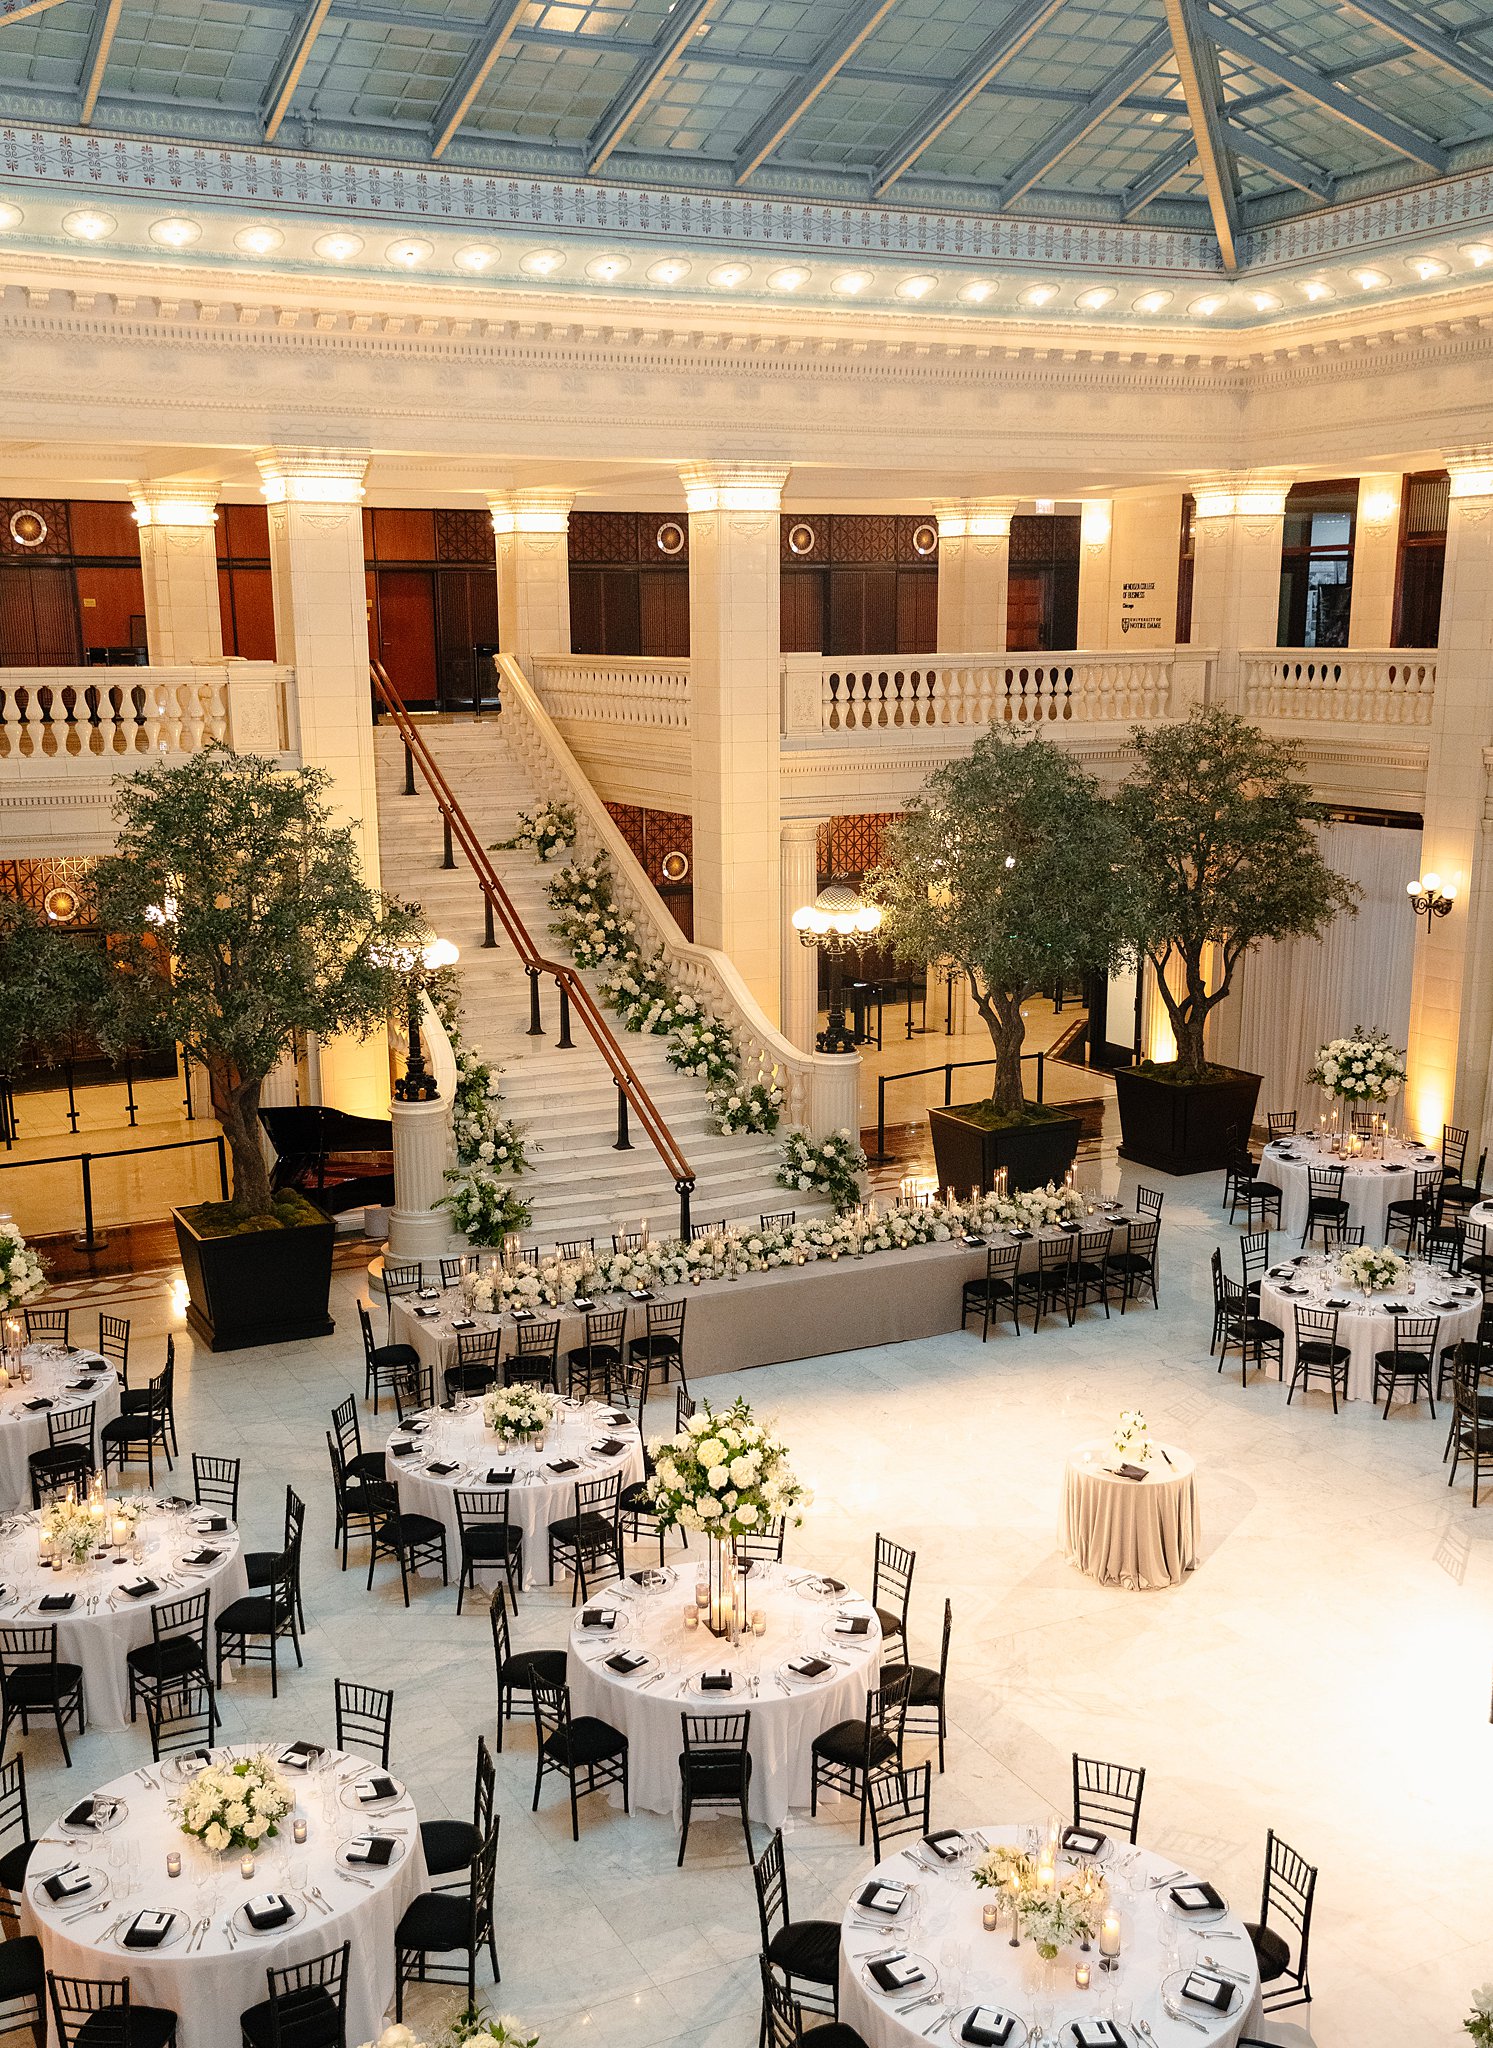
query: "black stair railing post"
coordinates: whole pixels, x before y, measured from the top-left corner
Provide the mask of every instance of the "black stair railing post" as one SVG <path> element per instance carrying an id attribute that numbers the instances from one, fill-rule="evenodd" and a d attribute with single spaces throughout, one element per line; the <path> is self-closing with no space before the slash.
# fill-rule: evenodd
<path id="1" fill-rule="evenodd" d="M 629 1106 L 625 1088 L 620 1080 L 616 1082 L 617 1100 L 617 1134 L 614 1149 L 625 1151 L 632 1149 L 629 1131 Z"/>
<path id="2" fill-rule="evenodd" d="M 493 905 L 490 897 L 484 895 L 484 914 L 485 924 L 483 946 L 486 950 L 495 947 L 497 943 L 495 934 Z"/>
<path id="3" fill-rule="evenodd" d="M 443 814 L 443 853 L 442 866 L 443 870 L 453 870 L 455 866 L 451 821 L 448 814 Z"/>
<path id="4" fill-rule="evenodd" d="M 563 976 L 556 976 L 556 984 L 559 991 L 560 1015 L 560 1028 L 557 1040 L 557 1049 L 573 1049 L 570 1025 L 570 1007 L 568 990 Z"/>
<path id="5" fill-rule="evenodd" d="M 416 796 L 413 753 L 407 739 L 404 745 L 405 776 L 403 794 L 408 797 Z"/>
<path id="6" fill-rule="evenodd" d="M 525 969 L 530 981 L 530 1019 L 527 1034 L 531 1036 L 544 1035 L 540 1003 L 539 970 L 532 966 Z"/>
<path id="7" fill-rule="evenodd" d="M 675 1184 L 679 1199 L 679 1236 L 682 1243 L 688 1244 L 690 1240 L 691 1225 L 690 1214 L 690 1196 L 695 1184 L 692 1179 L 679 1179 Z"/>

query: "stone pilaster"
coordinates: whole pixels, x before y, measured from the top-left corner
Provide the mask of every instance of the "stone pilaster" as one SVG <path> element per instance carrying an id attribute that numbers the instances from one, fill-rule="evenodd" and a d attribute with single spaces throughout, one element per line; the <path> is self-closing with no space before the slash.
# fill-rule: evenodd
<path id="1" fill-rule="evenodd" d="M 1113 508 L 1109 499 L 1087 499 L 1082 501 L 1081 516 L 1077 643 L 1079 649 L 1099 650 L 1111 645 L 1110 633 Z"/>
<path id="2" fill-rule="evenodd" d="M 817 849 L 819 828 L 825 819 L 783 819 L 781 830 L 782 994 L 782 1030 L 791 1043 L 806 1051 L 813 1051 L 818 1028 L 818 951 L 804 945 L 791 922 L 794 910 L 813 903 L 818 891 Z"/>
<path id="3" fill-rule="evenodd" d="M 223 649 L 215 538 L 217 484 L 154 482 L 138 485 L 132 495 L 139 533 L 149 661 L 156 667 L 222 661 Z"/>
<path id="4" fill-rule="evenodd" d="M 1202 483 L 1196 487 L 1195 548 L 1191 638 L 1194 645 L 1218 649 L 1216 700 L 1228 708 L 1243 710 L 1242 648 L 1274 647 L 1277 643 L 1284 506 L 1289 485 L 1269 478 L 1245 477 Z"/>
<path id="5" fill-rule="evenodd" d="M 988 653 L 1005 651 L 1007 640 L 1007 595 L 1010 525 L 1018 499 L 993 497 L 952 501 L 934 505 L 939 530 L 938 653 Z"/>
<path id="6" fill-rule="evenodd" d="M 1363 475 L 1359 480 L 1349 627 L 1350 646 L 1387 649 L 1392 641 L 1403 476 L 1398 472 Z"/>
<path id="7" fill-rule="evenodd" d="M 568 547 L 568 519 L 574 492 L 530 488 L 490 497 L 499 593 L 499 636 L 501 646 L 528 674 L 533 657 L 567 655 L 571 652 Z"/>

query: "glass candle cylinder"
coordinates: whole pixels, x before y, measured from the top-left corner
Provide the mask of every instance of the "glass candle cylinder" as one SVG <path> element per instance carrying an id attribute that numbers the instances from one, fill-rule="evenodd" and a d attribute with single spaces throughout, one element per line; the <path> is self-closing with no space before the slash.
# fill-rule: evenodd
<path id="1" fill-rule="evenodd" d="M 1075 1985 L 1078 1990 L 1087 1990 L 1090 1985 L 1090 1968 L 1087 1963 L 1081 1962 L 1075 1966 Z"/>
<path id="2" fill-rule="evenodd" d="M 241 1860 L 240 1867 L 241 1876 L 246 1880 L 252 1879 L 255 1874 L 255 1857 L 251 1854 L 245 1854 Z"/>
<path id="3" fill-rule="evenodd" d="M 999 1922 L 999 1905 L 993 1901 L 984 1903 L 982 1910 L 982 1924 L 985 1931 L 994 1933 L 998 1930 Z"/>
<path id="4" fill-rule="evenodd" d="M 294 1843 L 298 1846 L 304 1845 L 307 1840 L 308 1827 L 306 1819 L 302 1817 L 295 1817 L 292 1826 L 292 1835 Z"/>
<path id="5" fill-rule="evenodd" d="M 686 1630 L 693 1630 L 698 1629 L 700 1610 L 692 1601 L 683 1608 L 683 1620 Z"/>
<path id="6" fill-rule="evenodd" d="M 175 1879 L 181 1875 L 182 1860 L 179 1851 L 172 1850 L 166 1853 L 166 1870 L 168 1878 Z"/>

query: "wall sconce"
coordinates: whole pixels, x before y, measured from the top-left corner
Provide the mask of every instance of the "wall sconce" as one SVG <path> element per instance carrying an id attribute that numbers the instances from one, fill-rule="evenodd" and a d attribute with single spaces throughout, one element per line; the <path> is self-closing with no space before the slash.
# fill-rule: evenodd
<path id="1" fill-rule="evenodd" d="M 1457 893 L 1456 883 L 1451 882 L 1443 883 L 1441 877 L 1432 871 L 1405 885 L 1416 917 L 1425 916 L 1429 932 L 1435 918 L 1450 915 Z"/>

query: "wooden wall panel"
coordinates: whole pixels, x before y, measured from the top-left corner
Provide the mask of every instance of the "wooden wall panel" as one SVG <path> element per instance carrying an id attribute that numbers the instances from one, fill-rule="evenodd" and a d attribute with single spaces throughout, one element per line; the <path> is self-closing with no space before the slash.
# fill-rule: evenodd
<path id="1" fill-rule="evenodd" d="M 75 557 L 112 558 L 124 557 L 139 560 L 139 530 L 133 519 L 131 506 L 127 503 L 75 500 L 69 506 L 72 552 Z"/>
<path id="2" fill-rule="evenodd" d="M 75 572 L 84 648 L 132 646 L 144 643 L 144 597 L 142 572 L 138 566 L 116 566 L 79 563 Z"/>

